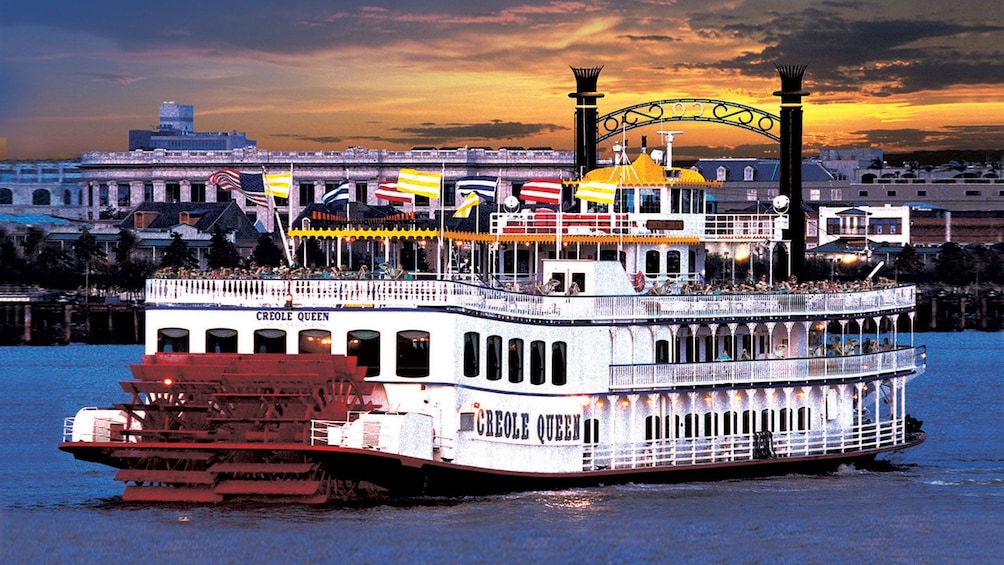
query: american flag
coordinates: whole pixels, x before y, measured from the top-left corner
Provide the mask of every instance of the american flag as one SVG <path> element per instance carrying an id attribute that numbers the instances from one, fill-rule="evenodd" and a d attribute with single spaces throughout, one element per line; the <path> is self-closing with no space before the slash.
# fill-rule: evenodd
<path id="1" fill-rule="evenodd" d="M 538 178 L 530 180 L 523 184 L 518 197 L 525 202 L 534 202 L 544 204 L 557 205 L 561 203 L 562 181 L 560 178 Z"/>
<path id="2" fill-rule="evenodd" d="M 208 181 L 227 191 L 235 191 L 245 195 L 247 200 L 262 206 L 268 206 L 268 201 L 261 173 L 242 173 L 232 169 L 222 169 L 210 174 Z"/>
<path id="3" fill-rule="evenodd" d="M 398 190 L 396 182 L 383 182 L 378 185 L 378 188 L 375 193 L 376 198 L 391 202 L 402 203 L 414 203 L 414 194 L 404 193 Z"/>

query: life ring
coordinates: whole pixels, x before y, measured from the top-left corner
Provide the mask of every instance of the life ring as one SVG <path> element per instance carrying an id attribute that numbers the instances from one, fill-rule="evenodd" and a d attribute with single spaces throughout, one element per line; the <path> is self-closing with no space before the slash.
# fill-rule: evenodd
<path id="1" fill-rule="evenodd" d="M 645 287 L 645 275 L 639 271 L 634 275 L 633 280 L 633 284 L 636 291 L 641 292 Z"/>

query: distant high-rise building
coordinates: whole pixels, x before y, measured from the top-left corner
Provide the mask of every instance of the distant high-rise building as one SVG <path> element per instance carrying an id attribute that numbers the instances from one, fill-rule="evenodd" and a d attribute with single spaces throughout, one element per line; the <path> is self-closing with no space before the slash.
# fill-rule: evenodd
<path id="1" fill-rule="evenodd" d="M 229 150 L 256 146 L 256 141 L 247 139 L 245 132 L 194 132 L 194 106 L 181 104 L 168 100 L 160 106 L 160 118 L 157 130 L 129 130 L 129 150 L 152 150 L 156 149 L 175 150 L 201 150 L 205 151 L 220 150 Z"/>

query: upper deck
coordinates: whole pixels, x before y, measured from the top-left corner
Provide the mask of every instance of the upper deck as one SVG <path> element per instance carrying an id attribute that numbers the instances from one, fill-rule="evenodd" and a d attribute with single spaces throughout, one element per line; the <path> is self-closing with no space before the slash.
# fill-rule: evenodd
<path id="1" fill-rule="evenodd" d="M 202 278 L 160 279 L 147 280 L 146 301 L 153 308 L 294 308 L 317 309 L 333 308 L 452 309 L 482 316 L 518 318 L 534 322 L 558 323 L 565 321 L 604 323 L 650 321 L 770 319 L 871 314 L 912 310 L 915 306 L 915 286 L 907 286 L 834 292 L 759 292 L 707 295 L 701 294 L 595 296 L 583 295 L 573 296 L 525 294 L 452 280 L 381 280 L 236 278 L 226 279 Z"/>

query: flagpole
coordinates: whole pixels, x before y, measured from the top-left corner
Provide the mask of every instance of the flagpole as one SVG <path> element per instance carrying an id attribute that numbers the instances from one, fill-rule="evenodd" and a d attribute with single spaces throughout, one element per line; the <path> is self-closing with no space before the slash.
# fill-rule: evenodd
<path id="1" fill-rule="evenodd" d="M 445 163 L 443 163 L 439 180 L 439 192 L 440 214 L 440 219 L 439 240 L 437 256 L 438 270 L 438 278 L 442 279 L 443 271 L 444 271 L 442 262 L 444 241 L 445 217 L 444 205 L 443 200 L 444 193 L 443 189 L 445 173 Z"/>

